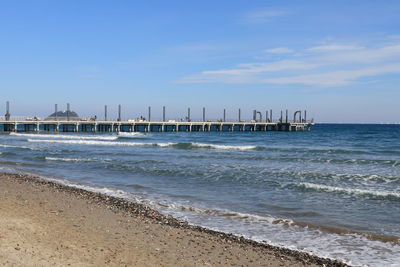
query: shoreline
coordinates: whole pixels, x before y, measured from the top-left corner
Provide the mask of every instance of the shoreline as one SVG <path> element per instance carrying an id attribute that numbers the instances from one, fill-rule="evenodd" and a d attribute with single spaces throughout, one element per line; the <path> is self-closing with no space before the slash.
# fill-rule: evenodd
<path id="1" fill-rule="evenodd" d="M 0 172 L 0 184 L 5 187 L 14 185 L 22 190 L 26 196 L 30 195 L 33 202 L 37 196 L 30 188 L 35 187 L 37 191 L 45 192 L 54 203 L 60 202 L 77 201 L 83 206 L 83 213 L 96 207 L 98 213 L 106 212 L 108 216 L 115 217 L 122 216 L 136 220 L 137 225 L 148 226 L 156 232 L 162 228 L 167 233 L 179 231 L 184 231 L 182 238 L 192 240 L 193 235 L 201 235 L 200 239 L 204 242 L 203 248 L 209 246 L 208 255 L 214 251 L 221 251 L 222 254 L 234 251 L 250 255 L 248 257 L 230 258 L 222 263 L 219 258 L 204 256 L 202 264 L 198 262 L 200 258 L 196 258 L 196 262 L 187 262 L 187 266 L 192 265 L 207 265 L 206 261 L 212 266 L 223 266 L 227 265 L 259 266 L 262 261 L 269 266 L 302 266 L 306 265 L 317 266 L 349 266 L 344 263 L 336 260 L 323 258 L 302 252 L 258 242 L 231 234 L 216 231 L 203 227 L 192 225 L 172 217 L 163 215 L 153 209 L 142 204 L 129 201 L 125 199 L 72 187 L 38 177 L 22 174 L 13 174 Z M 181 259 L 176 248 L 167 254 L 171 261 Z M 141 262 L 147 265 L 162 265 L 171 266 L 175 264 L 165 264 L 161 259 L 156 257 L 152 263 Z M 170 247 L 177 247 L 176 240 L 168 237 L 157 241 L 168 243 Z M 183 246 L 185 252 L 193 250 L 193 254 L 198 250 L 198 246 Z M 1 202 L 10 197 L 7 189 L 1 196 Z M 127 241 L 133 242 L 136 240 L 127 240 L 135 237 L 126 236 Z M 108 227 L 119 227 L 111 223 Z M 144 238 L 154 235 L 146 234 Z M 20 251 L 15 247 L 15 253 Z M 74 217 L 73 211 L 70 216 Z M 0 239 L 3 237 L 0 232 Z"/>

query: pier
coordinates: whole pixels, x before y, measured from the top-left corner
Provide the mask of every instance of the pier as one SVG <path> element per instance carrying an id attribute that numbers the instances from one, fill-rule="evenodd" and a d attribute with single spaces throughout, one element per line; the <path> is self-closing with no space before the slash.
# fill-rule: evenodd
<path id="1" fill-rule="evenodd" d="M 121 120 L 121 105 L 118 106 L 118 118 L 108 121 L 107 106 L 104 107 L 104 120 L 98 120 L 96 116 L 93 118 L 78 118 L 76 112 L 70 111 L 68 103 L 67 109 L 64 113 L 57 111 L 57 105 L 55 105 L 55 112 L 50 116 L 45 119 L 34 117 L 11 117 L 9 110 L 9 103 L 7 102 L 6 112 L 5 116 L 0 116 L 0 132 L 73 132 L 96 133 L 119 132 L 251 132 L 284 131 L 292 132 L 309 130 L 310 126 L 314 125 L 313 120 L 306 121 L 306 110 L 302 119 L 302 111 L 294 112 L 292 120 L 289 120 L 287 109 L 285 119 L 283 116 L 283 111 L 281 111 L 280 118 L 274 121 L 272 117 L 272 110 L 266 111 L 264 119 L 261 111 L 253 110 L 253 119 L 248 121 L 241 120 L 241 109 L 238 110 L 238 120 L 232 121 L 226 120 L 226 110 L 223 109 L 223 119 L 212 120 L 206 119 L 205 112 L 205 108 L 203 108 L 203 116 L 202 120 L 193 121 L 191 118 L 190 108 L 188 108 L 187 116 L 183 119 L 175 120 L 167 120 L 164 106 L 162 119 L 153 121 L 151 119 L 151 107 L 149 107 L 147 120 L 142 117 L 134 119 Z"/>

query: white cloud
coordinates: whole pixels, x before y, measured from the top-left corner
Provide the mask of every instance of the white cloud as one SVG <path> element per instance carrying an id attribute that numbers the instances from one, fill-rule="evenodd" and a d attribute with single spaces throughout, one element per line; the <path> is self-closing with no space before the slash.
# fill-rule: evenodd
<path id="1" fill-rule="evenodd" d="M 393 73 L 400 73 L 400 44 L 394 44 L 372 48 L 367 48 L 354 45 L 343 45 L 331 44 L 333 45 L 318 46 L 306 49 L 307 53 L 300 57 L 290 54 L 286 54 L 286 59 L 282 60 L 268 62 L 246 63 L 238 64 L 234 67 L 230 68 L 213 70 L 206 70 L 199 73 L 183 78 L 178 82 L 185 83 L 259 83 L 282 84 L 300 84 L 309 85 L 317 87 L 337 86 L 341 86 L 356 82 L 361 82 L 359 79 Z"/>
<path id="2" fill-rule="evenodd" d="M 289 54 L 294 52 L 294 51 L 288 48 L 284 47 L 279 47 L 275 48 L 267 49 L 265 51 L 266 53 L 275 54 Z"/>
<path id="3" fill-rule="evenodd" d="M 400 64 L 389 64 L 375 67 L 365 68 L 350 70 L 344 70 L 334 71 L 322 73 L 301 75 L 289 77 L 285 77 L 266 79 L 263 81 L 267 83 L 278 84 L 302 84 L 316 86 L 340 86 L 349 84 L 362 77 L 376 76 L 376 75 L 392 73 L 400 73 Z"/>
<path id="4" fill-rule="evenodd" d="M 288 13 L 286 10 L 278 10 L 266 9 L 264 10 L 260 10 L 247 13 L 244 18 L 246 22 L 251 23 L 262 23 L 270 20 L 270 19 L 284 15 Z"/>
<path id="5" fill-rule="evenodd" d="M 274 62 L 266 63 L 245 63 L 237 65 L 240 68 L 232 69 L 215 70 L 207 71 L 203 71 L 202 74 L 211 74 L 232 75 L 239 75 L 252 73 L 255 74 L 265 72 L 274 72 L 288 70 L 298 69 L 302 70 L 311 69 L 317 66 L 316 64 L 292 60 L 282 60 Z"/>
<path id="6" fill-rule="evenodd" d="M 271 73 L 283 71 L 298 70 L 304 70 L 311 69 L 317 67 L 317 65 L 313 63 L 308 63 L 292 60 L 282 60 L 278 61 L 269 63 L 247 63 L 239 64 L 237 68 L 229 69 L 216 70 L 204 71 L 198 74 L 192 75 L 184 78 L 179 81 L 179 83 L 207 83 L 212 82 L 235 83 L 248 83 L 263 82 L 259 75 L 265 73 Z"/>
<path id="7" fill-rule="evenodd" d="M 333 63 L 349 63 L 353 64 L 360 63 L 364 64 L 378 62 L 391 61 L 400 59 L 400 44 L 395 44 L 397 45 L 392 45 L 375 48 L 366 49 L 368 48 L 351 51 L 346 50 L 344 51 L 332 51 L 332 52 L 320 57 L 319 60 L 328 62 Z"/>
<path id="8" fill-rule="evenodd" d="M 354 45 L 342 45 L 332 44 L 330 45 L 325 45 L 313 47 L 312 47 L 307 50 L 314 51 L 330 52 L 333 51 L 341 51 L 348 50 L 346 51 L 353 50 L 358 50 L 363 49 L 363 47 Z"/>

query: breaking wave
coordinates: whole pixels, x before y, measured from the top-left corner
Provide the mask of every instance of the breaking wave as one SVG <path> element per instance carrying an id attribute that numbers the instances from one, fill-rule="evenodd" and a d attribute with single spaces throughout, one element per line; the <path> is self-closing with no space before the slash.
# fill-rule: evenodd
<path id="1" fill-rule="evenodd" d="M 385 198 L 387 197 L 400 199 L 400 193 L 395 192 L 383 191 L 372 190 L 364 189 L 355 189 L 323 185 L 319 184 L 307 183 L 303 182 L 305 183 L 299 183 L 298 186 L 308 189 L 319 191 L 332 192 L 343 193 L 352 195 L 369 196 L 381 197 Z"/>
<path id="2" fill-rule="evenodd" d="M 224 150 L 254 150 L 262 147 L 247 145 L 218 145 L 214 144 L 196 143 L 191 143 L 191 144 L 193 147 L 204 148 L 219 149 Z"/>
<path id="3" fill-rule="evenodd" d="M 95 159 L 85 158 L 65 158 L 49 157 L 45 157 L 45 160 L 52 161 L 57 161 L 74 162 L 90 162 L 95 161 Z"/>
<path id="4" fill-rule="evenodd" d="M 139 132 L 118 132 L 118 138 L 143 138 L 149 136 Z"/>
<path id="5" fill-rule="evenodd" d="M 34 149 L 30 147 L 22 146 L 10 145 L 0 144 L 0 147 L 6 148 L 10 148 L 21 149 L 34 150 Z"/>
<path id="6" fill-rule="evenodd" d="M 30 139 L 26 140 L 29 142 L 44 143 L 53 143 L 70 144 L 91 145 L 115 146 L 168 146 L 173 143 L 148 143 L 128 142 L 116 142 L 108 141 L 88 140 L 56 140 L 36 139 Z"/>
<path id="7" fill-rule="evenodd" d="M 245 146 L 225 145 L 221 145 L 198 143 L 175 143 L 171 142 L 163 143 L 134 142 L 114 142 L 110 141 L 88 140 L 61 140 L 31 139 L 27 139 L 28 142 L 47 143 L 58 143 L 69 144 L 92 145 L 117 146 L 152 146 L 167 147 L 171 147 L 179 149 L 206 149 L 229 150 L 254 150 L 258 148 L 257 146 Z"/>
<path id="8" fill-rule="evenodd" d="M 36 138 L 47 138 L 62 139 L 83 140 L 114 140 L 118 139 L 118 136 L 113 136 L 89 135 L 76 135 L 56 134 L 35 134 L 15 133 L 10 133 L 10 135 L 14 136 Z"/>

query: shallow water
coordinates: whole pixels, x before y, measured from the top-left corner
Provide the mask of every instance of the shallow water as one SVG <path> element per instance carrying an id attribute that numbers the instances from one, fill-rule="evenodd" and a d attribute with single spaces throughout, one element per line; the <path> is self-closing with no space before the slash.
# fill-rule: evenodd
<path id="1" fill-rule="evenodd" d="M 345 260 L 349 264 L 376 266 L 388 265 L 396 266 L 400 261 L 400 139 L 400 125 L 316 125 L 308 132 L 172 133 L 71 134 L 0 134 L 0 169 L 7 171 L 21 171 L 50 177 L 93 190 L 134 199 L 152 206 L 163 212 L 212 229 L 243 235 L 249 238 L 312 253 L 321 256 Z"/>

